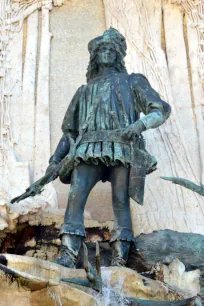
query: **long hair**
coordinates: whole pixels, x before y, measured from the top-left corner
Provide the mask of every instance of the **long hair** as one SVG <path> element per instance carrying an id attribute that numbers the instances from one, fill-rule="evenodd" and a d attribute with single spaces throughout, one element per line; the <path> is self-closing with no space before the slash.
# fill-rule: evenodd
<path id="1" fill-rule="evenodd" d="M 92 79 L 98 75 L 99 70 L 99 66 L 97 62 L 97 56 L 98 48 L 94 50 L 90 57 L 90 61 L 88 66 L 86 75 L 87 81 L 87 83 Z M 119 72 L 127 72 L 123 58 L 119 52 L 117 52 L 115 67 L 115 69 Z"/>

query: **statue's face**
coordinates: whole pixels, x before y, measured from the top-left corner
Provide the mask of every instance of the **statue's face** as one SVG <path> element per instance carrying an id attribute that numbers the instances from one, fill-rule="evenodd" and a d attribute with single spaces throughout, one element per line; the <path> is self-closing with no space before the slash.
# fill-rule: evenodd
<path id="1" fill-rule="evenodd" d="M 113 44 L 109 43 L 111 44 L 105 44 L 100 46 L 97 53 L 97 63 L 102 66 L 106 66 L 110 67 L 114 66 L 116 61 L 117 53 Z"/>

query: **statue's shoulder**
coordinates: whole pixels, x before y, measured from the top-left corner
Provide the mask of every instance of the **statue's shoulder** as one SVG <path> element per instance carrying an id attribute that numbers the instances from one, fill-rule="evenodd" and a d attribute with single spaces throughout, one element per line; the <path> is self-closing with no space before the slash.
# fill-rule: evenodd
<path id="1" fill-rule="evenodd" d="M 80 86 L 77 90 L 77 92 L 81 93 L 84 89 L 85 87 L 86 89 L 87 84 L 84 84 Z"/>
<path id="2" fill-rule="evenodd" d="M 87 85 L 82 85 L 79 87 L 78 88 L 75 93 L 74 98 L 77 97 L 75 98 L 79 98 L 82 94 L 84 90 L 84 89 L 86 86 Z"/>
<path id="3" fill-rule="evenodd" d="M 140 85 L 149 83 L 148 80 L 143 74 L 139 73 L 133 73 L 129 75 L 129 77 L 130 81 L 133 86 L 138 86 Z"/>

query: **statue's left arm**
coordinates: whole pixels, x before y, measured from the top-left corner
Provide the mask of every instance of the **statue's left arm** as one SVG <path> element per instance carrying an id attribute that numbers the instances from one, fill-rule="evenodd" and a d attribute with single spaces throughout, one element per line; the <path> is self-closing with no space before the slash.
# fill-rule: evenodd
<path id="1" fill-rule="evenodd" d="M 138 120 L 132 124 L 125 130 L 124 135 L 125 137 L 130 138 L 134 136 L 135 134 L 139 135 L 144 131 L 152 128 L 156 128 L 163 124 L 168 118 L 170 116 L 171 110 L 170 105 L 162 100 L 159 95 L 151 86 L 149 82 L 146 77 L 141 74 L 133 74 L 130 76 L 131 80 L 131 88 L 133 93 L 134 99 L 135 108 L 138 113 L 143 113 L 146 115 Z"/>

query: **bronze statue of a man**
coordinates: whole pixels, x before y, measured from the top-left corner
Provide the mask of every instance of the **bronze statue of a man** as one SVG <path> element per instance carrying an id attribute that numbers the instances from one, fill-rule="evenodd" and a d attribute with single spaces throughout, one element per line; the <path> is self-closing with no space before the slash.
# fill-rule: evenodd
<path id="1" fill-rule="evenodd" d="M 90 60 L 87 73 L 87 84 L 80 87 L 73 98 L 65 115 L 62 126 L 63 135 L 54 154 L 50 160 L 49 169 L 55 167 L 69 152 L 80 136 L 74 155 L 74 167 L 72 171 L 59 176 L 63 183 L 72 183 L 63 225 L 61 229 L 62 242 L 61 247 L 61 257 L 54 262 L 69 267 L 75 267 L 76 259 L 85 235 L 84 222 L 84 209 L 89 193 L 98 181 L 110 181 L 112 188 L 112 202 L 114 214 L 114 228 L 111 234 L 111 245 L 113 252 L 112 265 L 126 265 L 131 242 L 134 240 L 130 210 L 130 196 L 138 203 L 143 205 L 144 185 L 145 175 L 156 169 L 156 160 L 146 151 L 144 140 L 141 133 L 148 129 L 160 126 L 168 117 L 170 113 L 170 106 L 160 98 L 158 94 L 150 85 L 147 79 L 141 74 L 128 74 L 125 67 L 124 60 L 126 53 L 126 39 L 116 30 L 110 27 L 103 35 L 90 41 L 88 45 Z M 146 115 L 140 118 L 140 113 Z"/>

